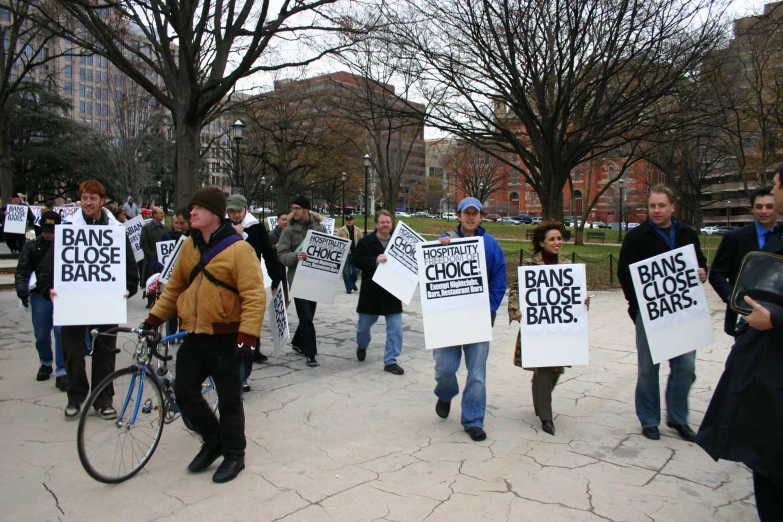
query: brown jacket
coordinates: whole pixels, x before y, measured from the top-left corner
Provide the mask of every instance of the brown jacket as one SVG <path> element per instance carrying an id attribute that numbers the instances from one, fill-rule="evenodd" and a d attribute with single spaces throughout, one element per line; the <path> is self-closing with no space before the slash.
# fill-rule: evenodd
<path id="1" fill-rule="evenodd" d="M 194 243 L 193 237 L 188 237 L 183 244 L 172 274 L 159 300 L 150 311 L 150 319 L 161 324 L 176 311 L 180 320 L 182 329 L 192 333 L 213 335 L 239 332 L 237 342 L 253 346 L 260 334 L 266 303 L 261 268 L 252 246 L 245 241 L 235 242 L 222 251 L 208 264 L 207 268 L 214 278 L 237 289 L 238 294 L 211 283 L 201 271 L 189 285 L 189 279 L 191 272 L 201 257 L 200 251 Z"/>
<path id="2" fill-rule="evenodd" d="M 336 230 L 334 235 L 340 237 L 347 239 L 352 239 L 354 248 L 358 245 L 359 240 L 361 240 L 363 236 L 363 232 L 359 227 L 355 225 L 353 226 L 354 236 L 355 237 L 351 238 L 347 225 L 345 225 L 340 228 Z"/>
<path id="3" fill-rule="evenodd" d="M 517 280 L 512 286 L 509 295 L 508 304 L 509 322 L 522 320 L 519 298 L 519 284 Z M 541 251 L 531 257 L 527 258 L 522 261 L 522 266 L 545 265 Z M 522 367 L 521 360 L 521 333 L 518 332 L 514 357 L 514 362 L 515 366 Z M 571 264 L 571 260 L 559 255 L 558 264 Z M 556 373 L 564 373 L 564 367 L 552 367 Z M 524 368 L 527 370 L 536 372 L 538 368 Z"/>

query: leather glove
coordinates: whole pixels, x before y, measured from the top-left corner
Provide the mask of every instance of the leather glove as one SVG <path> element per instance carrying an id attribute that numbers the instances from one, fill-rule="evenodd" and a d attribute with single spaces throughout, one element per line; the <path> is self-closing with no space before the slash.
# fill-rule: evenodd
<path id="1" fill-rule="evenodd" d="M 240 362 L 251 362 L 253 359 L 253 347 L 248 345 L 242 344 L 238 344 L 237 351 L 237 357 Z"/>
<path id="2" fill-rule="evenodd" d="M 139 331 L 140 330 L 154 330 L 154 328 L 145 321 L 138 326 Z"/>
<path id="3" fill-rule="evenodd" d="M 21 297 L 20 299 L 22 303 L 25 308 L 29 308 L 29 296 L 24 296 L 26 297 Z"/>

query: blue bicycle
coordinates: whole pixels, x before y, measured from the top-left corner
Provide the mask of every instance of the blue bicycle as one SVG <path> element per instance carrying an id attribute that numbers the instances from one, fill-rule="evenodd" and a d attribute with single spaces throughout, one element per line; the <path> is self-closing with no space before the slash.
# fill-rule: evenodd
<path id="1" fill-rule="evenodd" d="M 140 471 L 151 458 L 160 440 L 164 424 L 169 424 L 178 418 L 181 413 L 174 396 L 173 386 L 174 376 L 165 364 L 173 358 L 168 355 L 170 342 L 185 336 L 187 331 L 164 337 L 156 331 L 116 327 L 103 332 L 93 331 L 93 343 L 96 335 L 115 335 L 119 333 L 134 333 L 140 337 L 130 366 L 114 372 L 105 378 L 93 391 L 86 402 L 79 421 L 77 437 L 79 458 L 84 468 L 91 477 L 100 482 L 113 484 L 127 480 Z M 109 395 L 118 398 L 117 419 L 105 420 L 92 412 L 96 399 Z M 217 411 L 217 395 L 212 377 L 208 377 L 202 385 L 202 395 L 213 411 Z M 152 357 L 158 359 L 157 370 L 151 366 Z M 158 351 L 159 343 L 163 343 L 164 353 Z M 191 429 L 187 419 L 182 417 L 186 426 Z"/>

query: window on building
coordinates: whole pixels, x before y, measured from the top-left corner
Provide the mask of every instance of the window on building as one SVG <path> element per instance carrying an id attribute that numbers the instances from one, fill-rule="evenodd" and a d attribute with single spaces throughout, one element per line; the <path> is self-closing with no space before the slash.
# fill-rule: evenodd
<path id="1" fill-rule="evenodd" d="M 72 49 L 69 48 L 64 50 L 64 57 L 65 61 L 70 62 L 71 62 L 73 57 L 72 54 Z"/>
<path id="2" fill-rule="evenodd" d="M 102 71 L 101 73 L 100 71 L 101 77 L 101 83 L 106 84 L 108 84 L 108 72 L 106 71 Z"/>
<path id="3" fill-rule="evenodd" d="M 537 205 L 538 203 L 537 196 L 535 193 L 531 193 L 530 200 L 530 204 L 533 205 Z"/>
<path id="4" fill-rule="evenodd" d="M 83 114 L 84 112 L 85 114 L 85 103 L 83 100 L 79 102 L 79 112 Z"/>
<path id="5" fill-rule="evenodd" d="M 616 176 L 616 169 L 615 165 L 611 164 L 610 164 L 607 169 L 608 175 L 609 178 L 612 179 Z"/>
<path id="6" fill-rule="evenodd" d="M 84 68 L 80 68 L 79 77 L 80 80 L 84 81 L 86 77 L 86 69 Z"/>
<path id="7" fill-rule="evenodd" d="M 11 22 L 11 11 L 5 8 L 0 8 L 0 22 Z"/>
<path id="8" fill-rule="evenodd" d="M 64 82 L 63 87 L 64 85 L 64 87 L 63 91 L 65 95 L 72 95 L 72 83 L 70 82 Z"/>
<path id="9" fill-rule="evenodd" d="M 578 168 L 574 170 L 573 175 L 573 181 L 576 182 L 580 182 L 582 179 L 582 172 L 581 168 Z"/>
<path id="10" fill-rule="evenodd" d="M 92 98 L 93 96 L 93 87 L 88 85 L 85 88 L 85 96 L 88 98 Z"/>
<path id="11" fill-rule="evenodd" d="M 64 76 L 67 78 L 71 78 L 72 76 L 72 66 L 70 65 L 66 65 L 64 68 Z"/>
<path id="12" fill-rule="evenodd" d="M 92 114 L 92 102 L 86 102 L 85 107 L 86 105 L 86 110 L 84 111 L 88 114 Z"/>
<path id="13" fill-rule="evenodd" d="M 509 196 L 510 201 L 513 202 L 518 202 L 520 198 L 518 192 L 511 192 Z"/>
<path id="14" fill-rule="evenodd" d="M 79 84 L 79 96 L 84 97 L 85 95 L 86 89 L 84 84 Z"/>
<path id="15" fill-rule="evenodd" d="M 91 69 L 87 69 L 86 72 L 86 77 L 87 81 L 92 81 L 93 79 L 93 70 Z"/>

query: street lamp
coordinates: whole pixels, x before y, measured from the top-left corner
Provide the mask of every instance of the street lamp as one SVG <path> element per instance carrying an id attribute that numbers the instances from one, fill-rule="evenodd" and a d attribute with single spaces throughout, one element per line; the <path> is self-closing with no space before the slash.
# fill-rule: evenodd
<path id="1" fill-rule="evenodd" d="M 345 183 L 347 179 L 347 176 L 345 172 L 342 172 L 341 176 L 342 188 L 342 203 L 341 207 L 342 219 L 342 224 L 344 227 L 345 223 Z"/>
<path id="2" fill-rule="evenodd" d="M 314 206 L 314 188 L 315 182 L 311 183 L 311 202 L 310 200 L 311 208 L 315 207 Z"/>
<path id="3" fill-rule="evenodd" d="M 264 221 L 265 213 L 265 190 L 267 181 L 266 180 L 265 176 L 262 176 L 261 180 L 262 194 L 262 226 Z"/>
<path id="4" fill-rule="evenodd" d="M 620 186 L 620 204 L 619 229 L 618 242 L 622 243 L 623 216 L 623 210 L 624 188 L 625 182 L 624 178 L 619 180 Z"/>
<path id="5" fill-rule="evenodd" d="M 730 228 L 730 219 L 731 201 L 729 200 L 727 200 L 727 230 L 731 229 Z"/>
<path id="6" fill-rule="evenodd" d="M 241 186 L 241 173 L 240 150 L 240 143 L 243 138 L 243 132 L 244 124 L 238 119 L 232 126 L 233 134 L 233 138 L 236 144 L 235 176 L 235 182 L 234 186 L 237 187 Z"/>
<path id="7" fill-rule="evenodd" d="M 367 196 L 369 192 L 368 180 L 369 176 L 369 171 L 372 164 L 371 160 L 372 158 L 369 153 L 364 155 L 363 161 L 363 165 L 365 170 L 365 205 L 364 233 L 366 236 L 367 232 L 368 218 L 368 213 Z"/>
<path id="8" fill-rule="evenodd" d="M 450 209 L 450 193 L 447 193 L 446 197 L 447 199 L 447 208 L 446 206 L 447 213 L 446 211 L 447 219 L 447 223 L 450 219 L 450 215 L 449 217 Z"/>

